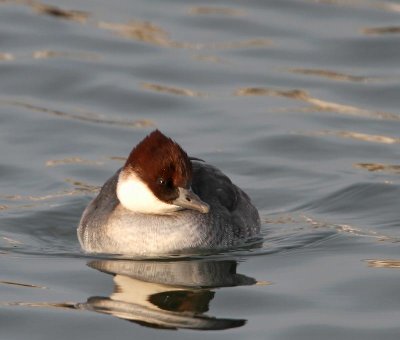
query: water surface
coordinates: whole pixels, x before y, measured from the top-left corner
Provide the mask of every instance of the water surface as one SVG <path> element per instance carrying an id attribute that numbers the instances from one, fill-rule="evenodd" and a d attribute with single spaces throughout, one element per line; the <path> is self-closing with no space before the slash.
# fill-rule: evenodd
<path id="1" fill-rule="evenodd" d="M 399 1 L 354 0 L 350 1 L 179 1 L 72 1 L 52 0 L 48 2 L 0 0 L 0 323 L 4 339 L 130 338 L 201 339 L 208 337 L 224 339 L 398 339 L 400 310 L 399 278 L 400 134 Z M 179 142 L 189 154 L 218 166 L 250 194 L 262 217 L 263 246 L 210 255 L 156 260 L 132 261 L 90 257 L 80 251 L 75 229 L 84 208 L 100 187 L 121 165 L 132 147 L 156 127 Z"/>

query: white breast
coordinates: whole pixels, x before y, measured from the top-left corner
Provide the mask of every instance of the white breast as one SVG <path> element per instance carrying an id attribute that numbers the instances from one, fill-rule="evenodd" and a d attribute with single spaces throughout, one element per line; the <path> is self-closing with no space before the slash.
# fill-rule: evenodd
<path id="1" fill-rule="evenodd" d="M 179 210 L 181 208 L 175 205 L 166 203 L 157 198 L 146 184 L 146 183 L 133 172 L 126 174 L 121 170 L 118 181 L 117 188 L 117 196 L 122 205 L 127 209 L 134 212 L 149 214 L 164 214 Z"/>

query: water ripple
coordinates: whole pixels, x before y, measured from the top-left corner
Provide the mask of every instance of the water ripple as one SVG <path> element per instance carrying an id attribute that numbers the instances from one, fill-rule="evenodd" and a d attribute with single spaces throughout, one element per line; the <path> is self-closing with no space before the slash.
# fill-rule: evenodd
<path id="1" fill-rule="evenodd" d="M 19 287 L 28 288 L 48 289 L 47 287 L 31 284 L 24 283 L 11 281 L 0 280 L 0 284 L 10 285 Z"/>
<path id="2" fill-rule="evenodd" d="M 7 3 L 12 4 L 23 5 L 32 8 L 35 12 L 53 17 L 59 19 L 73 21 L 80 23 L 85 23 L 89 17 L 89 13 L 83 11 L 73 10 L 69 10 L 58 7 L 54 5 L 45 4 L 38 1 L 32 0 L 1 0 L 0 3 Z"/>
<path id="3" fill-rule="evenodd" d="M 102 21 L 97 24 L 99 28 L 112 31 L 122 37 L 163 47 L 184 47 L 185 45 L 181 43 L 171 40 L 168 33 L 165 30 L 150 22 L 132 21 L 126 24 L 106 22 Z"/>
<path id="4" fill-rule="evenodd" d="M 53 5 L 49 5 L 37 2 L 30 0 L 25 1 L 20 1 L 30 5 L 34 10 L 41 14 L 43 14 L 57 18 L 75 21 L 81 23 L 85 23 L 90 15 L 86 12 L 74 10 L 70 10 L 62 9 L 58 7 Z"/>
<path id="5" fill-rule="evenodd" d="M 366 261 L 369 267 L 376 268 L 383 268 L 400 269 L 400 260 L 396 259 L 371 259 Z"/>
<path id="6" fill-rule="evenodd" d="M 181 96 L 194 97 L 203 97 L 207 96 L 206 94 L 196 91 L 188 89 L 169 86 L 158 84 L 151 83 L 147 83 L 143 82 L 141 85 L 142 89 L 150 90 L 155 92 L 164 93 Z"/>
<path id="7" fill-rule="evenodd" d="M 189 8 L 188 13 L 192 15 L 216 15 L 231 16 L 235 17 L 236 16 L 241 16 L 245 15 L 245 11 L 241 9 L 236 9 L 228 7 L 224 7 L 202 6 L 196 6 L 196 7 Z"/>
<path id="8" fill-rule="evenodd" d="M 13 54 L 9 53 L 0 53 L 0 61 L 11 61 L 15 60 L 15 56 Z"/>
<path id="9" fill-rule="evenodd" d="M 329 135 L 338 137 L 343 138 L 347 138 L 367 142 L 377 143 L 384 144 L 396 144 L 400 143 L 400 138 L 381 135 L 374 135 L 363 133 L 352 131 L 342 131 L 324 130 L 322 131 L 318 131 L 307 133 L 305 135 L 312 136 L 329 136 Z"/>
<path id="10" fill-rule="evenodd" d="M 377 163 L 356 163 L 353 165 L 357 168 L 363 169 L 372 172 L 386 172 L 394 174 L 400 174 L 400 165 L 389 164 Z"/>
<path id="11" fill-rule="evenodd" d="M 256 87 L 248 87 L 246 88 L 240 88 L 234 92 L 234 96 L 274 96 L 287 98 L 304 102 L 311 104 L 313 106 L 309 110 L 336 112 L 342 114 L 370 118 L 400 121 L 400 116 L 397 114 L 386 112 L 373 111 L 356 107 L 323 100 L 310 96 L 308 92 L 304 90 L 295 89 L 293 90 L 283 90 L 270 88 Z"/>
<path id="12" fill-rule="evenodd" d="M 156 125 L 150 120 L 135 120 L 111 119 L 96 113 L 91 112 L 87 112 L 80 114 L 68 112 L 52 109 L 34 104 L 32 104 L 22 101 L 6 100 L 2 99 L 4 100 L 0 100 L 0 104 L 15 106 L 24 108 L 32 111 L 49 114 L 49 115 L 58 117 L 66 119 L 71 119 L 85 122 L 102 124 L 111 125 L 116 125 L 120 126 L 137 128 L 152 127 Z"/>
<path id="13" fill-rule="evenodd" d="M 293 68 L 288 70 L 289 72 L 306 75 L 321 77 L 337 81 L 362 82 L 360 83 L 369 82 L 376 79 L 368 77 L 362 76 L 356 76 L 348 74 L 338 72 L 330 70 L 316 69 L 297 68 Z"/>
<path id="14" fill-rule="evenodd" d="M 373 27 L 365 28 L 361 31 L 365 34 L 368 35 L 379 35 L 396 34 L 400 34 L 400 26 L 389 26 L 385 27 Z"/>
<path id="15" fill-rule="evenodd" d="M 369 0 L 308 0 L 308 1 L 320 4 L 329 5 L 333 5 L 342 7 L 359 8 L 369 8 L 392 12 L 400 12 L 400 6 L 398 3 L 389 1 Z"/>

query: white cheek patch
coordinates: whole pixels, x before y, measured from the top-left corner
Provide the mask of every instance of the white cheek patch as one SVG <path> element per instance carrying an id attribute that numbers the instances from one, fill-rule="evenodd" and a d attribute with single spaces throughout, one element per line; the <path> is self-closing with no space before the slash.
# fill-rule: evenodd
<path id="1" fill-rule="evenodd" d="M 122 205 L 127 209 L 139 213 L 160 214 L 172 212 L 181 209 L 178 206 L 166 203 L 158 199 L 144 182 L 137 176 L 133 173 L 125 176 L 121 171 L 117 186 L 117 196 Z"/>

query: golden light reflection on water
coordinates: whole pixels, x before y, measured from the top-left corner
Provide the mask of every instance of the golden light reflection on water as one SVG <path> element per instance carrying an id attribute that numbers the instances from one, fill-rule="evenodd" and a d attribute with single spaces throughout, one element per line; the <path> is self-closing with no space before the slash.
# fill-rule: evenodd
<path id="1" fill-rule="evenodd" d="M 10 105 L 20 107 L 33 111 L 43 113 L 54 116 L 66 119 L 70 119 L 92 123 L 106 124 L 111 125 L 118 125 L 120 126 L 137 128 L 154 127 L 155 123 L 150 120 L 143 119 L 135 120 L 110 119 L 105 116 L 96 113 L 90 112 L 83 112 L 80 114 L 67 112 L 59 110 L 56 110 L 25 102 L 21 101 L 4 100 L 0 100 L 0 104 Z"/>
<path id="2" fill-rule="evenodd" d="M 362 33 L 363 33 L 367 35 L 379 35 L 396 34 L 400 34 L 400 26 L 390 26 L 386 27 L 371 27 L 362 29 Z"/>
<path id="3" fill-rule="evenodd" d="M 9 53 L 0 53 L 0 61 L 12 61 L 16 58 L 15 57 L 13 54 Z"/>
<path id="4" fill-rule="evenodd" d="M 400 4 L 395 2 L 375 0 L 308 0 L 308 1 L 321 4 L 332 5 L 344 7 L 362 7 L 378 9 L 380 10 L 394 12 L 400 12 Z"/>
<path id="5" fill-rule="evenodd" d="M 9 3 L 23 5 L 30 7 L 37 13 L 46 15 L 63 20 L 67 20 L 81 24 L 90 24 L 102 29 L 112 31 L 117 35 L 125 38 L 157 46 L 172 48 L 182 48 L 196 50 L 217 50 L 232 49 L 255 48 L 263 48 L 271 45 L 272 41 L 264 37 L 256 37 L 238 41 L 230 41 L 203 43 L 178 41 L 171 38 L 169 32 L 155 23 L 148 21 L 133 20 L 127 23 L 119 23 L 104 21 L 99 21 L 94 18 L 89 19 L 91 15 L 87 12 L 76 10 L 69 10 L 35 1 L 31 0 L 0 0 L 0 3 Z M 245 14 L 243 10 L 234 9 L 226 7 L 200 6 L 189 9 L 189 15 L 215 15 L 236 16 Z M 33 57 L 39 59 L 59 56 L 68 57 L 74 57 L 76 54 L 62 52 L 50 51 L 34 51 Z M 90 55 L 78 55 L 78 57 L 93 60 L 94 57 Z M 5 61 L 13 55 L 9 54 L 2 54 Z"/>
<path id="6" fill-rule="evenodd" d="M 394 237 L 382 234 L 372 230 L 369 230 L 365 228 L 347 224 L 337 224 L 317 219 L 307 214 L 307 215 L 303 214 L 302 216 L 308 224 L 315 228 L 325 228 L 334 229 L 338 232 L 342 233 L 351 234 L 355 236 L 368 237 L 376 240 L 382 242 L 389 242 L 396 243 L 400 242 L 399 238 Z"/>
<path id="7" fill-rule="evenodd" d="M 41 2 L 32 0 L 0 0 L 0 3 L 7 3 L 12 4 L 23 5 L 32 8 L 35 12 L 46 15 L 65 20 L 76 21 L 74 22 L 85 23 L 89 17 L 89 13 L 83 11 L 62 9 L 62 8 L 53 5 L 45 4 Z"/>
<path id="8" fill-rule="evenodd" d="M 126 157 L 118 156 L 111 156 L 109 157 L 108 158 L 108 159 L 117 161 L 121 162 L 125 162 L 127 158 Z"/>
<path id="9" fill-rule="evenodd" d="M 392 2 L 388 2 L 382 1 L 382 2 L 377 4 L 377 7 L 387 11 L 398 12 L 400 12 L 400 4 L 398 3 Z"/>
<path id="10" fill-rule="evenodd" d="M 288 213 L 270 217 L 264 219 L 263 222 L 272 225 L 280 225 L 276 228 L 269 228 L 268 237 L 274 237 L 274 233 L 275 229 L 280 238 L 286 235 L 293 235 L 293 233 L 304 233 L 310 232 L 310 228 L 313 229 L 332 230 L 337 233 L 328 237 L 334 237 L 339 234 L 346 234 L 358 237 L 365 237 L 380 242 L 399 243 L 400 239 L 389 235 L 382 234 L 364 227 L 347 224 L 334 223 L 334 222 L 322 219 L 300 211 L 297 213 Z M 324 242 L 328 239 L 325 238 L 316 242 Z M 311 244 L 315 245 L 315 241 Z"/>
<path id="11" fill-rule="evenodd" d="M 136 21 L 132 21 L 126 24 L 106 22 L 101 21 L 97 24 L 99 28 L 109 30 L 123 37 L 159 46 L 170 47 L 182 47 L 179 43 L 174 41 L 169 38 L 169 34 L 165 30 L 150 22 Z"/>
<path id="12" fill-rule="evenodd" d="M 380 135 L 373 135 L 362 133 L 351 131 L 340 131 L 326 130 L 322 131 L 318 131 L 309 133 L 306 135 L 315 136 L 323 136 L 330 135 L 345 138 L 353 139 L 367 142 L 371 142 L 385 144 L 393 144 L 400 143 L 400 138 L 397 138 Z"/>
<path id="13" fill-rule="evenodd" d="M 187 89 L 174 87 L 163 85 L 143 82 L 140 86 L 144 89 L 162 93 L 166 93 L 175 95 L 193 97 L 202 97 L 206 96 L 206 95 L 200 92 Z"/>
<path id="14" fill-rule="evenodd" d="M 82 181 L 73 180 L 73 179 L 68 178 L 64 181 L 74 186 L 77 191 L 87 193 L 97 193 L 100 189 L 100 187 L 86 183 Z"/>
<path id="15" fill-rule="evenodd" d="M 370 83 L 381 82 L 387 80 L 396 80 L 399 78 L 396 76 L 381 76 L 383 77 L 374 76 L 370 77 L 366 76 L 358 76 L 344 73 L 331 70 L 306 68 L 291 68 L 283 70 L 292 73 L 305 75 L 324 78 L 329 79 L 335 81 L 349 82 L 364 83 Z"/>
<path id="16" fill-rule="evenodd" d="M 188 13 L 192 15 L 213 15 L 234 16 L 241 16 L 245 14 L 245 11 L 241 9 L 236 9 L 227 7 L 223 7 L 201 6 L 196 6 L 196 7 L 189 8 Z"/>
<path id="17" fill-rule="evenodd" d="M 44 195 L 39 195 L 35 196 L 31 195 L 7 194 L 0 195 L 0 198 L 12 202 L 34 202 L 29 204 L 15 204 L 7 206 L 8 207 L 4 210 L 19 209 L 25 210 L 39 207 L 53 203 L 53 200 L 67 197 L 71 196 L 92 195 L 93 193 L 97 193 L 100 189 L 100 187 L 88 184 L 80 181 L 76 181 L 71 179 L 66 179 L 65 181 L 74 187 L 71 189 L 67 189 Z"/>
<path id="18" fill-rule="evenodd" d="M 329 70 L 317 69 L 294 68 L 288 70 L 289 72 L 301 74 L 321 77 L 326 78 L 333 80 L 339 81 L 362 82 L 366 82 L 370 80 L 371 78 L 360 76 L 355 76 L 337 72 Z"/>
<path id="19" fill-rule="evenodd" d="M 60 58 L 67 58 L 85 60 L 92 61 L 96 61 L 100 59 L 101 59 L 100 55 L 94 53 L 84 52 L 66 52 L 62 51 L 46 50 L 39 50 L 32 52 L 32 57 L 35 59 L 39 59 Z"/>
<path id="20" fill-rule="evenodd" d="M 56 6 L 52 5 L 45 4 L 33 1 L 26 1 L 26 3 L 30 5 L 33 9 L 39 13 L 55 17 L 62 19 L 75 21 L 81 23 L 85 23 L 90 15 L 86 12 L 74 10 L 70 10 L 62 9 Z"/>
<path id="21" fill-rule="evenodd" d="M 353 166 L 356 168 L 364 169 L 371 172 L 387 172 L 396 174 L 400 174 L 400 165 L 395 165 L 379 163 L 355 163 Z"/>
<path id="22" fill-rule="evenodd" d="M 295 89 L 293 90 L 280 90 L 268 88 L 251 87 L 247 88 L 242 88 L 234 91 L 234 96 L 274 96 L 287 98 L 305 102 L 311 104 L 312 106 L 306 110 L 302 109 L 302 111 L 326 111 L 349 115 L 369 118 L 373 118 L 389 120 L 400 120 L 400 116 L 392 113 L 366 110 L 353 106 L 336 103 L 323 100 L 310 96 L 307 91 Z"/>
<path id="23" fill-rule="evenodd" d="M 46 201 L 69 196 L 73 196 L 85 194 L 89 193 L 98 192 L 100 188 L 92 186 L 94 187 L 91 190 L 87 189 L 83 189 L 81 188 L 69 190 L 65 190 L 46 195 L 35 196 L 29 195 L 25 196 L 21 195 L 8 195 L 0 196 L 3 198 L 7 200 L 14 201 L 36 201 L 34 202 L 42 201 Z"/>
<path id="24" fill-rule="evenodd" d="M 96 25 L 100 28 L 112 31 L 122 37 L 158 46 L 172 48 L 182 48 L 198 50 L 207 49 L 236 49 L 262 47 L 266 47 L 272 44 L 272 40 L 263 37 L 257 38 L 252 38 L 239 41 L 206 43 L 197 43 L 176 41 L 170 38 L 170 34 L 162 28 L 150 22 L 135 21 L 125 24 L 106 22 L 101 21 Z"/>
<path id="25" fill-rule="evenodd" d="M 365 3 L 365 1 L 361 0 L 310 0 L 310 2 L 318 3 L 322 4 L 326 4 L 344 6 L 350 6 L 359 5 Z"/>
<path id="26" fill-rule="evenodd" d="M 369 259 L 371 260 L 366 260 L 368 267 L 379 268 L 391 268 L 400 269 L 400 260 L 394 259 Z"/>
<path id="27" fill-rule="evenodd" d="M 76 59 L 80 60 L 91 61 L 96 61 L 101 59 L 100 55 L 94 53 L 84 52 L 71 52 L 48 50 L 38 50 L 33 52 L 29 55 L 17 55 L 10 53 L 0 53 L 0 62 L 3 61 L 7 62 L 10 61 L 14 61 L 18 59 L 24 59 L 32 57 L 34 59 L 40 59 L 61 58 Z"/>
<path id="28" fill-rule="evenodd" d="M 265 38 L 259 37 L 261 38 L 251 38 L 243 40 L 226 42 L 210 43 L 198 44 L 194 45 L 194 48 L 201 49 L 232 49 L 255 48 L 259 48 L 268 47 L 274 44 L 271 39 Z"/>
<path id="29" fill-rule="evenodd" d="M 268 88 L 252 87 L 247 88 L 242 88 L 235 91 L 234 94 L 236 96 L 272 96 L 285 97 L 293 99 L 302 100 L 306 101 L 310 98 L 307 92 L 302 90 L 280 90 Z"/>
<path id="30" fill-rule="evenodd" d="M 71 157 L 60 159 L 53 159 L 46 161 L 45 165 L 48 167 L 62 166 L 72 164 L 80 164 L 91 165 L 100 166 L 105 164 L 105 162 L 110 160 L 113 161 L 124 162 L 126 161 L 126 157 L 114 156 L 105 156 L 98 160 L 92 160 L 86 159 L 79 157 Z M 67 182 L 71 182 L 68 179 Z"/>
<path id="31" fill-rule="evenodd" d="M 97 165 L 101 165 L 105 162 L 83 159 L 80 157 L 68 157 L 70 158 L 58 159 L 50 160 L 46 161 L 46 167 L 52 167 L 60 165 L 73 164 L 78 164 Z"/>

